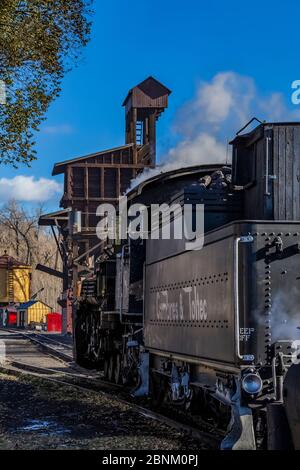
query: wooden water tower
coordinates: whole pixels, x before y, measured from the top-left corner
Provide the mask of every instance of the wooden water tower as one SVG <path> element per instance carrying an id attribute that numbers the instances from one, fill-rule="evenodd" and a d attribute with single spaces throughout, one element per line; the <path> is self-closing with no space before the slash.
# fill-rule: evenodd
<path id="1" fill-rule="evenodd" d="M 103 255 L 104 250 L 96 234 L 96 229 L 99 218 L 97 214 L 97 207 L 102 203 L 118 204 L 120 196 L 125 194 L 134 179 L 145 169 L 156 166 L 156 123 L 159 117 L 168 106 L 168 98 L 171 91 L 154 78 L 150 76 L 129 91 L 123 103 L 125 109 L 126 145 L 98 151 L 87 155 L 56 163 L 53 169 L 53 175 L 64 174 L 64 192 L 60 204 L 64 210 L 41 216 L 39 224 L 43 226 L 51 226 L 64 263 L 64 272 L 60 274 L 51 269 L 52 274 L 63 278 L 63 293 L 59 302 L 63 310 L 63 331 L 72 332 L 72 322 L 76 305 L 72 300 L 73 292 L 77 293 L 79 279 L 94 269 L 93 263 Z M 74 224 L 69 224 L 70 213 L 80 213 L 81 217 L 80 230 L 73 231 Z M 49 268 L 40 266 L 39 269 L 49 273 Z M 59 238 L 55 234 L 56 229 L 59 233 Z"/>
<path id="2" fill-rule="evenodd" d="M 156 122 L 161 114 L 168 106 L 168 97 L 171 91 L 151 76 L 130 90 L 122 105 L 125 107 L 126 123 L 126 144 L 134 144 L 135 146 L 133 157 L 135 164 L 139 163 L 148 164 L 153 168 L 156 164 Z"/>
<path id="3" fill-rule="evenodd" d="M 31 267 L 24 265 L 25 264 L 8 255 L 5 251 L 4 255 L 0 256 L 0 305 L 6 305 L 10 303 L 19 303 L 28 301 L 30 297 L 31 273 Z"/>

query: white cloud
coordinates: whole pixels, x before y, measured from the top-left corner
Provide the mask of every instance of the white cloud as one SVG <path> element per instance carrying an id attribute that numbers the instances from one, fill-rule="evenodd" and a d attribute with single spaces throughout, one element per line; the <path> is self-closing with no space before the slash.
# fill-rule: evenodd
<path id="1" fill-rule="evenodd" d="M 41 129 L 41 132 L 45 134 L 52 135 L 65 135 L 73 133 L 74 130 L 72 126 L 68 124 L 59 124 L 61 125 L 50 126 L 46 126 Z"/>
<path id="2" fill-rule="evenodd" d="M 251 103 L 255 100 L 256 94 L 255 84 L 252 78 L 239 75 L 233 72 L 222 72 L 214 76 L 210 82 L 200 82 L 197 88 L 195 97 L 178 111 L 175 126 L 175 130 L 178 134 L 191 137 L 203 132 L 207 132 L 217 134 L 221 128 L 230 127 L 230 132 L 234 131 L 236 126 L 240 126 L 248 120 L 251 113 Z"/>
<path id="3" fill-rule="evenodd" d="M 210 82 L 201 82 L 197 89 L 195 97 L 178 111 L 174 127 L 176 132 L 181 138 L 178 145 L 171 149 L 166 157 L 167 161 L 171 156 L 180 166 L 182 159 L 184 163 L 188 160 L 200 164 L 221 162 L 220 151 L 224 148 L 223 161 L 226 161 L 226 151 L 227 143 L 235 134 L 244 125 L 254 116 L 261 120 L 272 121 L 300 120 L 300 113 L 298 109 L 288 109 L 283 94 L 275 92 L 265 95 L 260 94 L 253 78 L 229 71 L 216 74 Z"/>
<path id="4" fill-rule="evenodd" d="M 32 176 L 26 176 L 20 175 L 10 179 L 6 178 L 0 178 L 0 202 L 4 202 L 10 199 L 26 202 L 43 202 L 51 199 L 62 192 L 62 185 L 53 180 L 44 178 L 36 179 Z"/>
<path id="5" fill-rule="evenodd" d="M 197 92 L 197 98 L 193 101 L 192 106 L 198 115 L 200 122 L 205 121 L 212 124 L 216 123 L 219 124 L 228 118 L 234 108 L 237 114 L 241 114 L 248 106 L 249 102 L 255 95 L 253 79 L 247 77 L 243 77 L 231 72 L 225 72 L 219 73 L 209 82 L 204 82 L 199 85 Z"/>
<path id="6" fill-rule="evenodd" d="M 231 150 L 228 146 L 228 142 L 235 134 L 243 126 L 254 116 L 261 120 L 272 121 L 291 121 L 300 119 L 300 112 L 296 107 L 289 109 L 286 104 L 285 98 L 282 93 L 274 92 L 264 95 L 259 92 L 253 78 L 241 75 L 231 71 L 217 73 L 210 81 L 199 82 L 194 98 L 183 106 L 178 112 L 174 124 L 174 130 L 179 138 L 178 143 L 165 154 L 160 160 L 161 166 L 157 169 L 145 172 L 132 182 L 132 187 L 145 179 L 160 173 L 187 166 L 218 163 L 222 164 L 231 159 Z"/>

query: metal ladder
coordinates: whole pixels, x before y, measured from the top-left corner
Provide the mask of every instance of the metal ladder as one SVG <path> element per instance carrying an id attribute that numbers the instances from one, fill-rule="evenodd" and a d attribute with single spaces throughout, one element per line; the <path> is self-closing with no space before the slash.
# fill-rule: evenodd
<path id="1" fill-rule="evenodd" d="M 8 269 L 8 293 L 9 303 L 13 303 L 14 301 L 14 287 L 13 274 L 13 270 Z"/>
<path id="2" fill-rule="evenodd" d="M 143 145 L 143 122 L 141 121 L 137 121 L 136 124 L 136 144 L 139 145 Z"/>

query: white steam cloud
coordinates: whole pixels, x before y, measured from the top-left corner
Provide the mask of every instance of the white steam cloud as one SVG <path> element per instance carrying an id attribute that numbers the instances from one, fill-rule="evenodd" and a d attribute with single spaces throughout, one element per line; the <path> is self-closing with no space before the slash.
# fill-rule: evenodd
<path id="1" fill-rule="evenodd" d="M 259 93 L 253 78 L 230 71 L 216 74 L 211 81 L 199 83 L 194 98 L 180 109 L 175 120 L 174 129 L 179 139 L 177 145 L 172 148 L 162 157 L 160 166 L 153 170 L 146 170 L 133 181 L 131 187 L 135 186 L 144 180 L 157 174 L 175 169 L 194 165 L 219 163 L 224 164 L 231 160 L 228 142 L 242 126 L 243 126 L 254 116 L 262 120 L 273 121 L 300 120 L 300 113 L 296 108 L 293 112 L 287 107 L 283 94 L 276 92 L 265 96 Z"/>
<path id="2" fill-rule="evenodd" d="M 5 202 L 11 199 L 14 199 L 18 201 L 29 202 L 42 202 L 50 200 L 58 194 L 62 192 L 62 186 L 55 181 L 44 178 L 36 179 L 32 176 L 26 176 L 20 175 L 10 179 L 6 178 L 0 178 L 0 202 Z"/>
<path id="3" fill-rule="evenodd" d="M 294 287 L 287 292 L 279 292 L 275 297 L 272 303 L 273 304 L 272 311 L 272 339 L 276 340 L 280 339 L 285 340 L 300 340 L 300 319 L 297 309 L 295 313 L 295 306 L 298 302 L 299 296 L 298 290 Z"/>

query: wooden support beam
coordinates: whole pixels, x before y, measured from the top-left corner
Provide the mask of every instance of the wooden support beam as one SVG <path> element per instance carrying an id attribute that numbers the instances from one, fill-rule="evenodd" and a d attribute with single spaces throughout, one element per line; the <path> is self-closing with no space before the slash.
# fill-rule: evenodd
<path id="1" fill-rule="evenodd" d="M 118 197 L 92 197 L 94 198 L 89 198 L 89 202 L 113 202 L 118 201 Z M 76 198 L 72 198 L 72 201 L 76 202 L 80 202 L 84 203 L 86 202 L 85 198 L 81 198 L 77 197 Z"/>
<path id="2" fill-rule="evenodd" d="M 101 191 L 101 199 L 103 199 L 105 195 L 104 185 L 105 183 L 104 166 L 103 168 L 102 166 L 101 171 L 101 187 L 100 185 Z"/>
<path id="3" fill-rule="evenodd" d="M 77 254 L 77 257 L 74 257 L 74 264 L 78 264 L 79 261 L 95 251 L 103 245 L 104 245 L 105 241 L 103 240 L 100 241 L 100 242 L 88 249 L 89 250 L 85 252 L 79 256 Z"/>
<path id="4" fill-rule="evenodd" d="M 55 277 L 62 279 L 64 278 L 64 273 L 60 271 L 50 268 L 47 266 L 41 264 L 37 264 L 35 269 L 39 271 L 43 272 Z"/>
<path id="5" fill-rule="evenodd" d="M 73 298 L 75 297 L 76 300 L 77 294 L 78 272 L 78 267 L 74 260 L 78 257 L 79 248 L 78 245 L 77 241 L 75 239 L 71 242 L 73 242 L 73 246 L 72 267 L 72 281 Z M 75 312 L 76 307 L 73 302 L 73 318 L 74 318 L 74 314 L 76 314 L 76 309 Z"/>
<path id="6" fill-rule="evenodd" d="M 87 204 L 85 207 L 85 226 L 88 230 L 89 224 L 89 207 Z"/>
<path id="7" fill-rule="evenodd" d="M 135 144 L 136 144 L 136 132 L 137 114 L 137 108 L 133 108 L 132 111 L 132 143 Z"/>
<path id="8" fill-rule="evenodd" d="M 137 108 L 133 108 L 132 111 L 132 143 L 134 144 L 133 151 L 133 164 L 137 165 L 137 154 L 136 137 L 136 133 L 137 115 Z"/>
<path id="9" fill-rule="evenodd" d="M 121 192 L 121 171 L 119 167 L 117 170 L 117 174 L 116 191 L 117 197 L 119 197 Z"/>
<path id="10" fill-rule="evenodd" d="M 144 145 L 148 143 L 149 141 L 149 119 L 147 116 L 144 121 L 143 130 L 143 141 Z"/>
<path id="11" fill-rule="evenodd" d="M 57 246 L 57 248 L 60 254 L 62 260 L 64 263 L 64 258 L 63 254 L 61 250 L 60 244 L 54 229 L 53 225 L 51 225 L 51 230 Z"/>
<path id="12" fill-rule="evenodd" d="M 154 111 L 149 117 L 149 134 L 150 154 L 150 159 L 151 165 L 155 166 L 156 162 L 156 114 Z"/>
<path id="13" fill-rule="evenodd" d="M 89 264 L 88 265 L 89 261 L 89 252 L 88 254 L 90 246 L 89 240 L 86 240 L 85 243 L 85 252 L 87 253 L 85 259 L 87 267 Z"/>
<path id="14" fill-rule="evenodd" d="M 85 199 L 88 200 L 89 195 L 89 191 L 88 186 L 89 186 L 88 182 L 89 176 L 88 171 L 90 170 L 86 167 L 85 166 L 84 177 L 84 191 Z"/>
<path id="15" fill-rule="evenodd" d="M 72 195 L 71 183 L 72 175 L 72 168 L 71 166 L 67 166 L 66 174 L 67 186 L 67 195 L 68 199 L 71 199 Z"/>
<path id="16" fill-rule="evenodd" d="M 103 164 L 97 163 L 87 163 L 89 164 L 81 163 L 77 163 L 79 164 L 75 164 L 70 168 L 101 168 L 122 168 L 126 169 L 135 167 L 135 168 L 139 169 L 143 169 L 144 165 L 138 163 L 134 164 L 122 164 L 114 163 L 116 164 L 104 163 Z"/>

